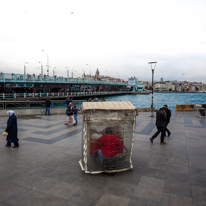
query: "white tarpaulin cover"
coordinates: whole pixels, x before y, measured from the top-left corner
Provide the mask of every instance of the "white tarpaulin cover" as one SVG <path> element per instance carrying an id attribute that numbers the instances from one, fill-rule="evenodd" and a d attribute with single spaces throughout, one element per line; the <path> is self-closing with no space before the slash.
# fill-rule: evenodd
<path id="1" fill-rule="evenodd" d="M 82 169 L 86 173 L 114 172 L 118 172 L 126 170 L 133 168 L 131 159 L 134 140 L 135 125 L 136 117 L 136 108 L 129 101 L 125 102 L 83 102 L 81 108 L 83 113 L 82 144 L 82 157 L 79 162 Z M 101 159 L 99 152 L 104 153 L 103 159 Z M 107 140 L 106 143 L 102 140 Z M 106 151 L 108 154 L 104 155 Z M 115 143 L 113 142 L 116 137 Z M 114 146 L 117 144 L 119 146 Z M 105 156 L 109 154 L 109 156 Z"/>

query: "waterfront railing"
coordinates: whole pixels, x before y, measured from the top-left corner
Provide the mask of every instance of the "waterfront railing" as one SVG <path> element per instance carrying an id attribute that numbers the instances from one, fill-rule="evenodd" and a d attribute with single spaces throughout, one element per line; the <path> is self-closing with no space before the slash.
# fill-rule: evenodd
<path id="1" fill-rule="evenodd" d="M 26 101 L 0 101 L 0 110 L 11 110 L 20 109 L 36 109 L 45 108 L 45 100 L 39 100 L 31 101 L 33 100 L 28 100 Z M 66 108 L 66 101 L 64 100 L 52 100 L 52 103 L 51 108 Z M 82 106 L 80 105 L 86 100 L 73 100 L 73 105 L 76 105 L 78 107 Z"/>
<path id="2" fill-rule="evenodd" d="M 124 94 L 129 92 L 121 91 L 111 91 L 109 92 L 61 92 L 43 93 L 10 93 L 4 93 L 0 94 L 0 99 L 5 99 L 12 98 L 16 99 L 17 98 L 28 98 L 33 97 L 33 98 L 37 97 L 41 98 L 42 97 L 59 97 L 74 96 L 78 96 L 99 95 L 103 95 L 120 94 Z"/>

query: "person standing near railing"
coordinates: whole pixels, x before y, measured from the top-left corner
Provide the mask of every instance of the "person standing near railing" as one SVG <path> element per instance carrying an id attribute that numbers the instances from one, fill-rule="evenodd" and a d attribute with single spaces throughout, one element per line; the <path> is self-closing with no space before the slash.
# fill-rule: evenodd
<path id="1" fill-rule="evenodd" d="M 50 116 L 50 107 L 52 103 L 50 99 L 48 97 L 45 103 L 45 117 L 47 114 L 48 111 L 48 116 Z"/>

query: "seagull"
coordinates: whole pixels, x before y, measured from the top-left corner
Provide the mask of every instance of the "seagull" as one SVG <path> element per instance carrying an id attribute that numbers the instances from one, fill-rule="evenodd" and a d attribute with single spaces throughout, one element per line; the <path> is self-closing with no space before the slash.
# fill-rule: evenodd
<path id="1" fill-rule="evenodd" d="M 71 12 L 72 15 L 74 12 Z"/>

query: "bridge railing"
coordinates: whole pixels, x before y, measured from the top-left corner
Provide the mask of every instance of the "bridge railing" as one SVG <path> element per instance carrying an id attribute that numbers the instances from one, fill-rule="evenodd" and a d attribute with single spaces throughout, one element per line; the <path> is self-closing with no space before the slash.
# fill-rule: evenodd
<path id="1" fill-rule="evenodd" d="M 20 98 L 25 98 L 25 99 L 29 97 L 55 97 L 60 96 L 58 97 L 69 96 L 78 96 L 93 95 L 97 94 L 96 95 L 100 94 L 105 95 L 103 94 L 107 95 L 116 93 L 121 94 L 121 93 L 124 94 L 126 93 L 123 91 L 112 91 L 108 92 L 60 92 L 44 93 L 12 93 L 4 93 L 0 94 L 0 99 L 17 98 L 22 97 Z"/>

